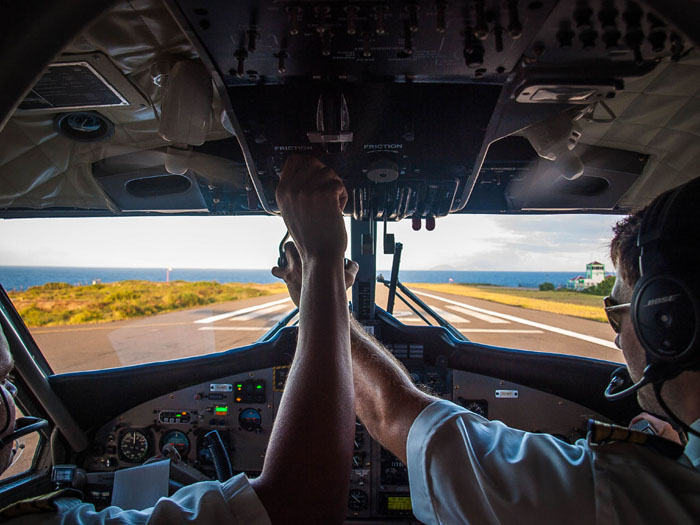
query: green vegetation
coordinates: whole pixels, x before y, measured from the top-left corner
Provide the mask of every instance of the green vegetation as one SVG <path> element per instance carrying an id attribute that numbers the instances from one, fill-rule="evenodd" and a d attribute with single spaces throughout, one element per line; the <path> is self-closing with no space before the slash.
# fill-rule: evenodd
<path id="1" fill-rule="evenodd" d="M 607 276 L 602 282 L 596 285 L 587 288 L 582 291 L 582 293 L 590 294 L 600 296 L 608 296 L 611 292 L 615 282 L 615 276 Z"/>
<path id="2" fill-rule="evenodd" d="M 555 287 L 553 283 L 549 282 L 544 282 L 539 285 L 539 291 L 551 291 L 555 290 Z"/>
<path id="3" fill-rule="evenodd" d="M 177 310 L 200 307 L 205 305 L 287 292 L 283 283 L 267 284 L 252 284 L 178 281 L 168 283 L 131 280 L 114 283 L 74 286 L 64 283 L 48 283 L 42 286 L 32 287 L 25 291 L 9 293 L 12 301 L 27 325 L 31 327 L 106 322 L 158 314 Z"/>
<path id="4" fill-rule="evenodd" d="M 608 322 L 603 308 L 602 296 L 565 289 L 544 291 L 524 288 L 512 288 L 487 285 L 443 284 L 423 283 L 413 283 L 411 287 L 476 298 L 529 309 L 561 314 L 603 322 Z"/>

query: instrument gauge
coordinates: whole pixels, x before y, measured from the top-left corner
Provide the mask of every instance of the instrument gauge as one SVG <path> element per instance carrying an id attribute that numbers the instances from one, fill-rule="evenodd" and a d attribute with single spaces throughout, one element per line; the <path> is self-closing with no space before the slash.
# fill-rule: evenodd
<path id="1" fill-rule="evenodd" d="M 361 511 L 367 508 L 368 504 L 368 498 L 367 494 L 363 491 L 359 489 L 352 489 L 349 493 L 348 508 L 353 511 Z"/>
<path id="2" fill-rule="evenodd" d="M 239 424 L 243 430 L 252 432 L 253 431 L 259 431 L 261 428 L 261 422 L 262 418 L 260 413 L 257 409 L 251 408 L 246 408 L 240 412 L 238 420 Z"/>
<path id="3" fill-rule="evenodd" d="M 141 463 L 148 457 L 150 449 L 150 443 L 148 437 L 143 431 L 135 430 L 130 430 L 125 432 L 120 436 L 118 444 L 118 449 L 120 457 L 123 461 L 131 463 Z"/>
<path id="4" fill-rule="evenodd" d="M 161 452 L 168 445 L 170 445 L 177 450 L 181 458 L 185 458 L 189 452 L 190 446 L 190 442 L 186 434 L 179 430 L 170 430 L 163 435 L 160 444 Z"/>
<path id="5" fill-rule="evenodd" d="M 354 450 L 358 450 L 362 448 L 364 444 L 364 437 L 362 432 L 356 432 L 355 435 L 353 443 L 354 449 Z"/>

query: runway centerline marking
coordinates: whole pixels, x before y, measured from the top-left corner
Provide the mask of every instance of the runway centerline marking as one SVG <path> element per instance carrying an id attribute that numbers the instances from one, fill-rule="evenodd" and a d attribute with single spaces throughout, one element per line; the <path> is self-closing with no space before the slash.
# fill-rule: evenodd
<path id="1" fill-rule="evenodd" d="M 291 298 L 286 298 L 280 300 L 274 301 L 229 312 L 208 317 L 194 321 L 197 324 L 208 324 L 225 319 L 239 316 L 260 310 L 289 301 L 291 301 Z"/>
<path id="2" fill-rule="evenodd" d="M 460 306 L 451 305 L 447 305 L 447 308 L 473 317 L 487 322 L 491 324 L 509 324 L 509 321 L 489 315 L 474 311 L 472 311 Z"/>
<path id="3" fill-rule="evenodd" d="M 532 321 L 507 314 L 500 313 L 458 302 L 439 296 L 425 292 L 415 291 L 416 294 L 442 301 L 446 303 L 458 306 L 481 313 L 497 317 L 536 328 L 566 336 L 582 340 L 617 350 L 619 350 L 613 342 L 587 335 Z"/>
<path id="4" fill-rule="evenodd" d="M 265 326 L 259 327 L 255 327 L 225 326 L 206 326 L 198 328 L 198 331 L 252 331 L 264 331 L 270 328 Z"/>
<path id="5" fill-rule="evenodd" d="M 438 308 L 434 308 L 434 311 L 440 315 L 443 319 L 450 323 L 470 323 L 471 321 L 447 311 Z"/>
<path id="6" fill-rule="evenodd" d="M 535 329 L 464 329 L 458 328 L 459 331 L 465 333 L 487 333 L 510 334 L 539 334 L 544 331 Z"/>
<path id="7" fill-rule="evenodd" d="M 247 321 L 270 315 L 281 310 L 289 310 L 288 305 L 284 304 L 278 304 L 266 308 L 231 318 L 230 321 L 233 322 Z"/>

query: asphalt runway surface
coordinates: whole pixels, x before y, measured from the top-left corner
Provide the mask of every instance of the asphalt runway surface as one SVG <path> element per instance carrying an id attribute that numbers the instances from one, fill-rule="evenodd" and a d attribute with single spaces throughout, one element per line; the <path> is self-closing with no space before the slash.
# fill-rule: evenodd
<path id="1" fill-rule="evenodd" d="M 110 368 L 202 355 L 252 344 L 292 310 L 293 305 L 288 296 L 281 294 L 213 305 L 209 307 L 173 312 L 150 317 L 108 323 L 36 328 L 30 330 L 55 373 Z M 415 289 L 416 294 L 472 341 L 490 345 L 581 356 L 617 362 L 622 362 L 622 353 L 613 345 L 614 333 L 607 324 L 563 315 L 531 310 L 455 295 Z M 423 321 L 398 300 L 394 312 L 396 318 L 409 325 L 425 325 Z M 387 293 L 383 286 L 378 286 L 376 303 L 380 306 L 386 307 Z"/>

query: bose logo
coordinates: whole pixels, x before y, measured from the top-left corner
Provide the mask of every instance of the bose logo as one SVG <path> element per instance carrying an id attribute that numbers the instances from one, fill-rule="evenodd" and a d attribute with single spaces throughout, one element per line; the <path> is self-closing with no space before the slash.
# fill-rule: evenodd
<path id="1" fill-rule="evenodd" d="M 661 304 L 673 302 L 681 295 L 679 294 L 672 294 L 674 295 L 664 296 L 648 300 L 645 306 L 647 307 L 651 306 L 655 306 Z"/>
<path id="2" fill-rule="evenodd" d="M 274 149 L 276 151 L 308 151 L 313 149 L 313 147 L 311 146 L 302 145 L 298 146 L 275 146 Z"/>
<path id="3" fill-rule="evenodd" d="M 364 147 L 365 150 L 382 150 L 391 149 L 393 150 L 398 149 L 402 149 L 403 145 L 401 144 L 365 144 Z"/>

